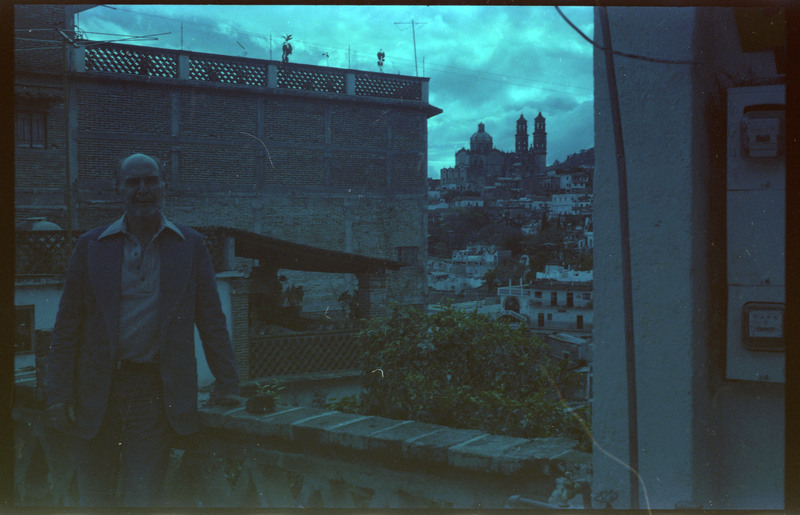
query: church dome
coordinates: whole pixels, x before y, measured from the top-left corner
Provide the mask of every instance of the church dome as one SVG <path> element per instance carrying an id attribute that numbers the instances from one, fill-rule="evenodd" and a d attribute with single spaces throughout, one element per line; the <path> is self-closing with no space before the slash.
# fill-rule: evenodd
<path id="1" fill-rule="evenodd" d="M 485 130 L 485 125 L 481 122 L 478 126 L 478 131 L 470 137 L 470 144 L 471 150 L 487 152 L 493 148 L 493 139 Z"/>

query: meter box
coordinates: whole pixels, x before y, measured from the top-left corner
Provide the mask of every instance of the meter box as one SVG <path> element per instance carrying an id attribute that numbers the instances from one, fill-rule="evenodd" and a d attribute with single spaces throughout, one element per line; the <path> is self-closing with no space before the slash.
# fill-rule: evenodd
<path id="1" fill-rule="evenodd" d="M 785 379 L 785 343 L 783 327 L 785 303 L 785 144 L 785 85 L 754 86 L 728 89 L 727 176 L 727 278 L 728 298 L 726 364 L 726 378 L 731 379 L 784 383 Z"/>

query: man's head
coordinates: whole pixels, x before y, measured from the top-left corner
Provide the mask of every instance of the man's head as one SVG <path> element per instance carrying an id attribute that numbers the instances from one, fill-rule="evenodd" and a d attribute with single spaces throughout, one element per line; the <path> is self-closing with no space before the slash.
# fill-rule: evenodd
<path id="1" fill-rule="evenodd" d="M 116 190 L 123 204 L 126 216 L 130 219 L 153 222 L 160 220 L 163 207 L 165 187 L 160 175 L 159 164 L 152 157 L 142 154 L 133 154 L 122 161 L 118 170 Z"/>

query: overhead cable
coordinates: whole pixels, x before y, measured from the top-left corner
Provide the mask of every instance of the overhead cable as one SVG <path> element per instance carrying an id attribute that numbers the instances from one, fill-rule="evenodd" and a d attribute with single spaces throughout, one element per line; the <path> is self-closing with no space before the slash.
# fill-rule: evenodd
<path id="1" fill-rule="evenodd" d="M 554 6 L 559 14 L 571 28 L 572 28 L 584 39 L 598 49 L 604 51 L 610 50 L 614 55 L 651 62 L 667 64 L 697 65 L 702 63 L 698 61 L 688 60 L 674 60 L 658 58 L 623 52 L 606 47 L 599 44 L 585 34 L 562 12 L 559 6 Z"/>

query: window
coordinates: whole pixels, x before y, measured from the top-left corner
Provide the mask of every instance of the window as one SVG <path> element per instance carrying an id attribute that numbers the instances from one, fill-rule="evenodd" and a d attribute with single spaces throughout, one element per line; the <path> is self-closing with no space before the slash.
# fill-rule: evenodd
<path id="1" fill-rule="evenodd" d="M 566 303 L 567 307 L 573 307 L 574 305 L 574 296 L 573 292 L 567 292 L 567 296 Z"/>
<path id="2" fill-rule="evenodd" d="M 557 304 L 557 292 L 551 292 L 551 306 L 556 306 Z"/>
<path id="3" fill-rule="evenodd" d="M 42 111 L 15 111 L 15 140 L 17 146 L 31 148 L 45 148 L 46 144 L 46 113 Z"/>
<path id="4" fill-rule="evenodd" d="M 585 292 L 587 293 L 583 293 L 582 296 L 583 300 L 587 300 L 585 301 L 591 300 L 591 293 L 589 292 Z"/>
<path id="5" fill-rule="evenodd" d="M 553 314 L 552 313 L 548 313 L 547 316 L 547 320 L 552 321 L 553 317 Z"/>
<path id="6" fill-rule="evenodd" d="M 537 319 L 538 325 L 539 327 L 543 327 L 545 322 L 544 315 L 544 313 L 538 313 L 538 321 Z"/>
<path id="7" fill-rule="evenodd" d="M 18 353 L 23 352 L 32 352 L 34 349 L 34 332 L 35 328 L 34 319 L 34 305 L 26 305 L 22 306 L 15 306 L 15 332 L 14 351 Z"/>
<path id="8" fill-rule="evenodd" d="M 541 299 L 542 297 L 542 291 L 535 291 L 534 293 L 534 297 L 538 299 Z"/>
<path id="9" fill-rule="evenodd" d="M 401 246 L 397 247 L 398 255 L 398 260 L 402 265 L 407 266 L 412 266 L 418 264 L 418 253 L 419 247 L 413 246 Z"/>
<path id="10" fill-rule="evenodd" d="M 576 322 L 576 328 L 578 329 L 582 329 L 584 328 L 584 324 L 583 315 L 577 315 Z"/>

